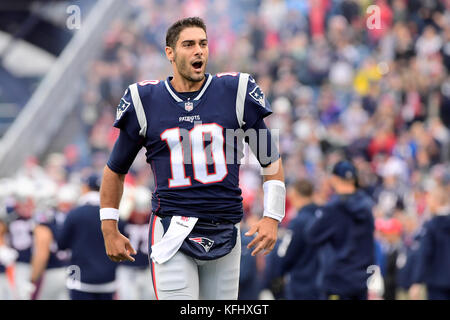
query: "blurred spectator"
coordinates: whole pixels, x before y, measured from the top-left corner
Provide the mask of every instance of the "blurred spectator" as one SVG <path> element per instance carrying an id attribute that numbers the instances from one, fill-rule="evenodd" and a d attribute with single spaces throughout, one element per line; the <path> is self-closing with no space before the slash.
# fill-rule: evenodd
<path id="1" fill-rule="evenodd" d="M 429 300 L 450 300 L 450 272 L 448 268 L 450 264 L 450 200 L 446 191 L 442 186 L 436 186 L 429 192 L 429 208 L 432 215 L 431 219 L 424 225 L 420 241 L 420 245 L 414 278 L 415 284 L 411 286 L 410 293 L 413 297 L 417 297 L 418 287 L 418 283 L 425 283 L 427 290 L 427 296 Z"/>

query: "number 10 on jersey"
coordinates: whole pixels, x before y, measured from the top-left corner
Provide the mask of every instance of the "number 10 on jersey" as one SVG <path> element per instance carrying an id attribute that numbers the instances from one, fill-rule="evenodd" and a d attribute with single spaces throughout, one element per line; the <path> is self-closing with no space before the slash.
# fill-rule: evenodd
<path id="1" fill-rule="evenodd" d="M 224 149 L 223 127 L 215 123 L 203 124 L 196 125 L 188 132 L 189 144 L 183 144 L 181 132 L 182 128 L 176 127 L 165 130 L 160 136 L 162 140 L 166 141 L 170 151 L 170 156 L 171 178 L 167 181 L 170 188 L 174 187 L 191 186 L 191 177 L 186 176 L 184 152 L 190 152 L 193 169 L 193 178 L 197 181 L 204 184 L 219 182 L 226 178 L 227 172 L 226 159 Z M 208 173 L 207 152 L 210 153 L 212 161 L 215 169 L 213 173 Z M 205 148 L 205 134 L 209 134 L 211 138 L 211 142 L 209 146 Z M 188 145 L 191 150 L 183 150 Z"/>

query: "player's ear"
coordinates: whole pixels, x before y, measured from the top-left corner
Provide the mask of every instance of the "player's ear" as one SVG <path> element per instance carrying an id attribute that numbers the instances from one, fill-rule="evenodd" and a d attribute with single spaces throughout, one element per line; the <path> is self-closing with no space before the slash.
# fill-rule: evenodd
<path id="1" fill-rule="evenodd" d="M 166 46 L 165 49 L 166 56 L 171 63 L 174 61 L 174 49 L 172 47 L 168 46 Z"/>

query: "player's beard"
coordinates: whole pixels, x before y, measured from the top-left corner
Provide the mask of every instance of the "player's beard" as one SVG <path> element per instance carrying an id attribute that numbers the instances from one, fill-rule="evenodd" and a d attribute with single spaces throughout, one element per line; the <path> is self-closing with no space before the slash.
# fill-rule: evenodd
<path id="1" fill-rule="evenodd" d="M 204 70 L 206 69 L 207 59 L 205 61 L 203 67 L 202 65 L 203 70 L 204 71 L 200 73 L 196 73 L 191 70 L 192 66 L 190 62 L 187 59 L 183 58 L 178 59 L 176 53 L 174 56 L 174 61 L 176 65 L 179 74 L 185 79 L 192 82 L 198 82 L 202 81 L 205 77 L 205 73 Z"/>

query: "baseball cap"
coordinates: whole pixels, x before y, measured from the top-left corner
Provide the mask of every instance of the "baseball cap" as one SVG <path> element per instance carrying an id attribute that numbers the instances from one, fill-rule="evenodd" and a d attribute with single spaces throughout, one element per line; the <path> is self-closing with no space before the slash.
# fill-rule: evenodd
<path id="1" fill-rule="evenodd" d="M 99 189 L 100 191 L 101 181 L 101 177 L 100 175 L 96 173 L 93 173 L 89 175 L 84 179 L 83 178 L 83 183 L 89 187 L 90 189 L 98 191 Z"/>
<path id="2" fill-rule="evenodd" d="M 353 180 L 357 181 L 357 170 L 353 163 L 347 160 L 341 160 L 335 164 L 332 170 L 332 174 L 337 176 L 345 180 Z"/>

